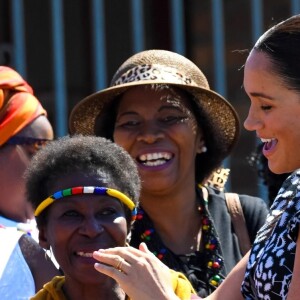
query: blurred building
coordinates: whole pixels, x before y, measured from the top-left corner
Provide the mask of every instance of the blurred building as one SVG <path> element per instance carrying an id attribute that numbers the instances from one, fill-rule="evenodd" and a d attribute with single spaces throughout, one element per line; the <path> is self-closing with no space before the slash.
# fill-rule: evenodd
<path id="1" fill-rule="evenodd" d="M 89 94 L 107 86 L 116 68 L 128 57 L 136 52 L 146 49 L 163 49 L 170 50 L 183 54 L 196 63 L 206 74 L 212 88 L 227 98 L 238 111 L 242 122 L 245 118 L 249 102 L 242 88 L 243 66 L 247 53 L 259 35 L 272 25 L 292 15 L 300 12 L 300 0 L 140 0 L 0 0 L 0 64 L 14 67 L 28 80 L 48 111 L 58 137 L 67 133 L 67 120 L 70 110 L 80 99 Z M 242 127 L 240 140 L 232 156 L 225 162 L 231 169 L 230 188 L 241 193 L 262 195 L 262 191 L 256 177 L 256 171 L 250 168 L 246 158 L 256 146 L 255 134 L 246 132 Z"/>

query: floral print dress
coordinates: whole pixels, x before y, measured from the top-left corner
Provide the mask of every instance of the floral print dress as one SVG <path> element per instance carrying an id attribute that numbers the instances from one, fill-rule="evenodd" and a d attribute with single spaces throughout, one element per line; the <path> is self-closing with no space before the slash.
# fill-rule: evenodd
<path id="1" fill-rule="evenodd" d="M 289 176 L 283 184 L 271 208 L 271 211 L 264 226 L 259 231 L 251 251 L 241 291 L 245 299 L 258 299 L 269 300 L 286 299 L 289 287 L 291 282 L 296 250 L 296 243 L 298 234 L 300 218 L 300 169 Z"/>

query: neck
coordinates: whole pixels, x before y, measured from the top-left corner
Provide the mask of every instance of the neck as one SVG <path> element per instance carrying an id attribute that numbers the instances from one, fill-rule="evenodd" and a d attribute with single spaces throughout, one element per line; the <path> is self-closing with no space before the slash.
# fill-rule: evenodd
<path id="1" fill-rule="evenodd" d="M 113 284 L 109 283 L 105 283 L 101 284 L 101 283 L 93 285 L 80 284 L 77 282 L 71 281 L 66 279 L 65 283 L 62 289 L 65 295 L 67 300 L 88 300 L 92 299 L 97 300 L 104 300 L 108 299 L 115 300 L 125 300 L 126 296 L 124 292 L 119 285 L 115 281 Z"/>
<path id="2" fill-rule="evenodd" d="M 165 245 L 175 253 L 180 254 L 190 253 L 192 248 L 194 252 L 198 245 L 199 232 L 201 228 L 201 221 L 200 214 L 198 210 L 197 197 L 195 186 L 190 189 L 184 189 L 175 194 L 174 193 L 159 197 L 151 197 L 148 195 L 143 194 L 141 198 L 142 207 L 148 215 L 152 222 L 156 231 Z"/>

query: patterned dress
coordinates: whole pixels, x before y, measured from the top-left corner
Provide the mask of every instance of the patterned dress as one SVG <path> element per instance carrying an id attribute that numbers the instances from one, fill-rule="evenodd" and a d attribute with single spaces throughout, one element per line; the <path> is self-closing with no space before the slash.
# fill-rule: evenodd
<path id="1" fill-rule="evenodd" d="M 296 243 L 298 234 L 300 218 L 300 168 L 287 178 L 279 192 L 271 208 L 271 212 L 267 218 L 266 224 L 262 227 L 258 233 L 251 252 L 242 286 L 242 293 L 246 299 L 260 299 L 269 300 L 286 299 L 289 288 L 291 282 L 296 250 Z"/>

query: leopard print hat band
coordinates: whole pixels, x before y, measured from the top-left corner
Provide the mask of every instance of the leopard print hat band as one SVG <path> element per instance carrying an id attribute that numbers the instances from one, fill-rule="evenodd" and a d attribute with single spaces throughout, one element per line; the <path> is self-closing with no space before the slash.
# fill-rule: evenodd
<path id="1" fill-rule="evenodd" d="M 160 81 L 171 82 L 181 84 L 192 85 L 196 86 L 196 84 L 193 80 L 177 70 L 171 67 L 163 67 L 159 65 L 143 64 L 145 65 L 139 65 L 131 69 L 126 72 L 118 79 L 114 82 L 113 86 L 115 86 L 127 83 L 139 81 L 144 80 L 155 80 Z"/>
<path id="2" fill-rule="evenodd" d="M 94 135 L 96 117 L 101 117 L 101 113 L 105 104 L 114 100 L 128 89 L 135 86 L 157 84 L 174 86 L 184 90 L 189 93 L 206 114 L 213 123 L 215 134 L 218 138 L 218 142 L 224 146 L 224 158 L 229 154 L 232 148 L 236 143 L 239 133 L 239 120 L 236 111 L 226 99 L 214 91 L 210 89 L 208 82 L 204 74 L 195 64 L 185 57 L 179 54 L 165 50 L 147 50 L 138 53 L 132 56 L 121 65 L 113 77 L 110 87 L 99 91 L 83 99 L 75 106 L 71 112 L 69 120 L 69 129 L 71 134 Z"/>

